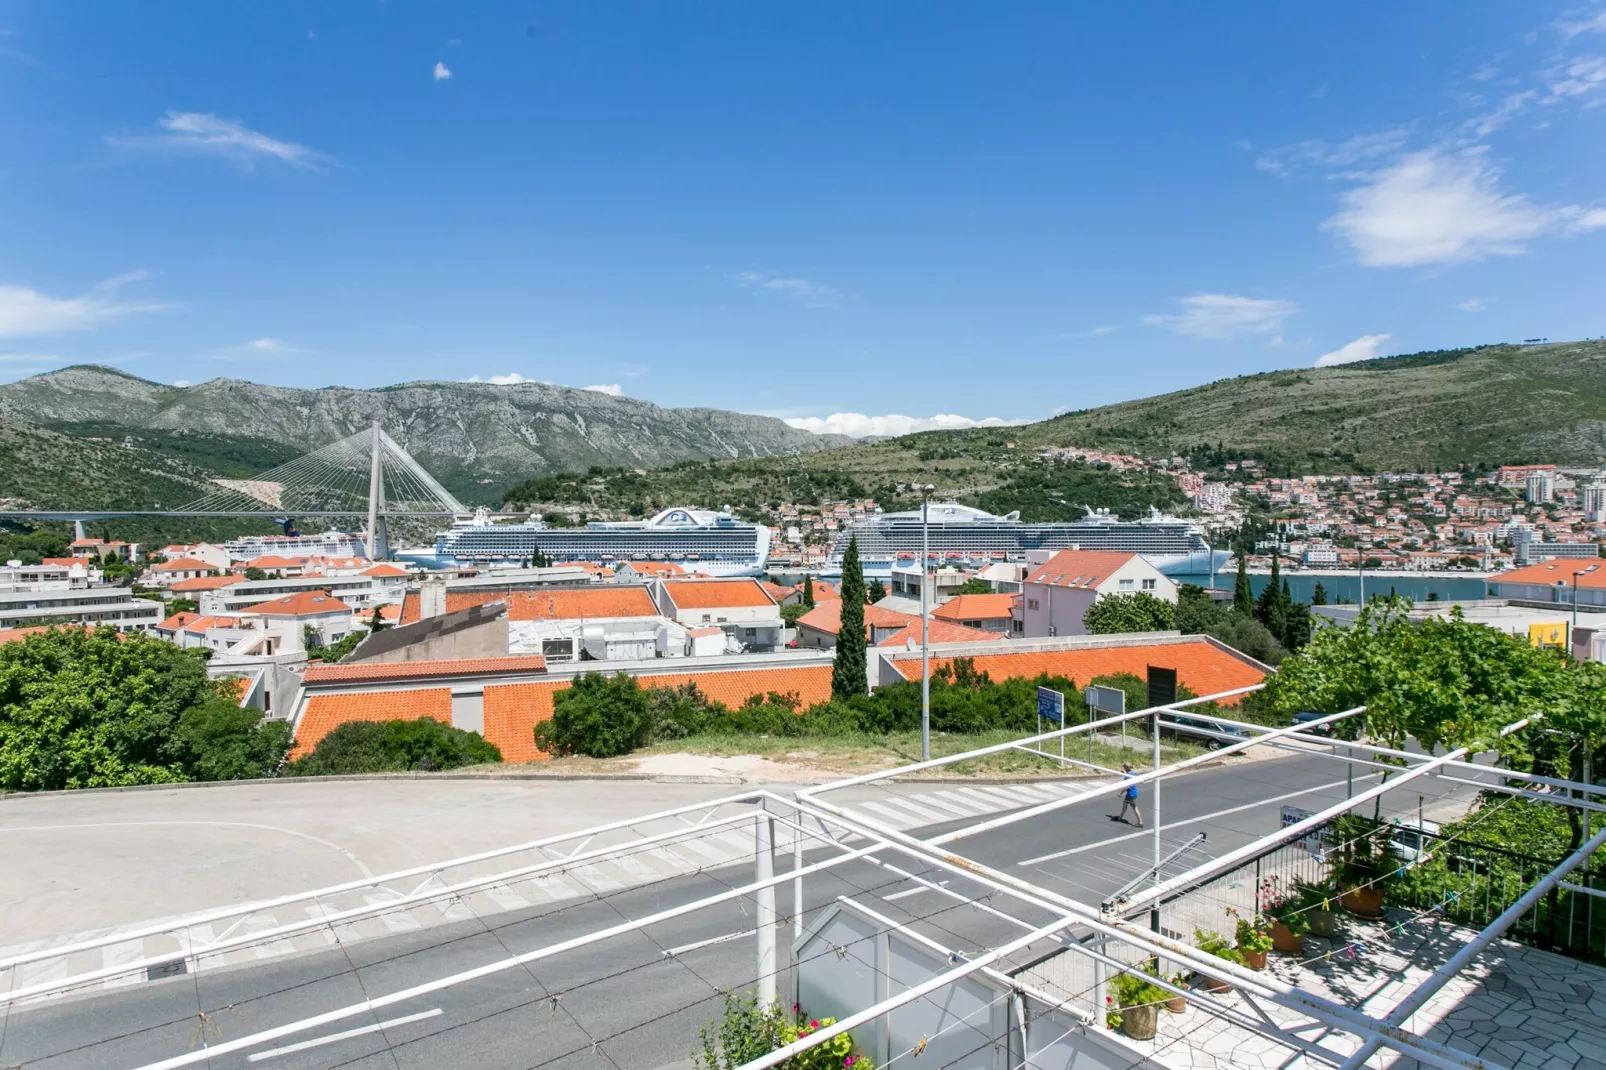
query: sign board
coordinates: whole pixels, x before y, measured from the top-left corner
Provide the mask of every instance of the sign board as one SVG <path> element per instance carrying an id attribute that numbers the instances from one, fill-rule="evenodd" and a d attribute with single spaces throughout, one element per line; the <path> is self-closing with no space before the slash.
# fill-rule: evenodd
<path id="1" fill-rule="evenodd" d="M 1148 707 L 1172 705 L 1177 701 L 1177 673 L 1175 669 L 1154 666 L 1150 665 L 1147 669 L 1148 697 Z"/>
<path id="2" fill-rule="evenodd" d="M 1065 698 L 1063 692 L 1044 687 L 1038 687 L 1036 692 L 1037 698 L 1037 714 L 1039 718 L 1057 723 L 1063 723 L 1065 703 Z"/>
<path id="3" fill-rule="evenodd" d="M 1322 852 L 1323 829 L 1317 828 L 1294 842 L 1302 846 L 1315 858 L 1320 859 Z M 1287 828 L 1312 816 L 1314 812 L 1285 804 L 1281 809 L 1281 828 Z"/>
<path id="4" fill-rule="evenodd" d="M 1126 713 L 1126 693 L 1122 689 L 1098 685 L 1089 685 L 1084 692 L 1085 700 L 1090 710 L 1113 716 L 1118 716 Z"/>
<path id="5" fill-rule="evenodd" d="M 1530 645 L 1537 648 L 1554 647 L 1566 648 L 1568 644 L 1568 623 L 1562 622 L 1531 623 L 1528 629 Z"/>

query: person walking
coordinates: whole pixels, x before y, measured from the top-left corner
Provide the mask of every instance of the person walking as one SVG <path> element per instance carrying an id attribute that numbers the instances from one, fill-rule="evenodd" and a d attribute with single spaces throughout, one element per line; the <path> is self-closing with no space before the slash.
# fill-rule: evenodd
<path id="1" fill-rule="evenodd" d="M 1138 803 L 1139 793 L 1139 788 L 1135 781 L 1136 775 L 1131 764 L 1127 762 L 1122 762 L 1123 778 L 1128 782 L 1123 792 L 1123 799 L 1120 813 L 1117 819 L 1125 822 L 1128 810 L 1130 810 L 1139 828 L 1143 828 L 1143 821 Z"/>

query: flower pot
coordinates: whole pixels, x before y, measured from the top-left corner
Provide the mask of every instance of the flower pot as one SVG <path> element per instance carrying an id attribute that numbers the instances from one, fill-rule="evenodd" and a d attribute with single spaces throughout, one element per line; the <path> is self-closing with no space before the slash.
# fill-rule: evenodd
<path id="1" fill-rule="evenodd" d="M 1345 892 L 1341 898 L 1341 902 L 1345 910 L 1355 916 L 1368 919 L 1376 919 L 1383 916 L 1382 907 L 1384 896 L 1382 889 L 1375 887 L 1364 887 Z"/>
<path id="2" fill-rule="evenodd" d="M 1268 952 L 1264 950 L 1255 951 L 1239 948 L 1246 965 L 1253 970 L 1265 970 L 1267 963 Z"/>
<path id="3" fill-rule="evenodd" d="M 1309 929 L 1311 934 L 1329 939 L 1337 934 L 1337 917 L 1333 911 L 1324 909 L 1316 909 L 1308 912 Z"/>
<path id="4" fill-rule="evenodd" d="M 1126 1007 L 1121 1009 L 1122 1031 L 1131 1038 L 1138 1040 L 1148 1040 L 1155 1036 L 1157 1027 L 1158 1005 L 1151 1004 L 1142 1006 Z"/>
<path id="5" fill-rule="evenodd" d="M 1294 955 L 1302 955 L 1304 948 L 1303 933 L 1293 933 L 1281 920 L 1275 920 L 1272 925 L 1271 934 L 1274 949 L 1279 952 Z"/>
<path id="6" fill-rule="evenodd" d="M 1225 981 L 1207 977 L 1205 979 L 1207 988 L 1211 993 L 1218 994 L 1226 993 L 1231 991 L 1232 987 L 1231 983 Z"/>
<path id="7" fill-rule="evenodd" d="M 1186 996 L 1176 995 L 1166 999 L 1166 1007 L 1169 1012 L 1173 1014 L 1180 1014 L 1185 1013 L 1187 1006 L 1187 1000 Z"/>

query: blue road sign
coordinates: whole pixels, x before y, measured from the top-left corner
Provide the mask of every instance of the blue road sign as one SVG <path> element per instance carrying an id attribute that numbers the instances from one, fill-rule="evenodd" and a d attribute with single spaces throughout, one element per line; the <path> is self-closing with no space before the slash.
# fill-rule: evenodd
<path id="1" fill-rule="evenodd" d="M 1037 687 L 1037 714 L 1040 718 L 1058 723 L 1063 723 L 1065 703 L 1065 697 L 1062 692 L 1044 687 Z"/>

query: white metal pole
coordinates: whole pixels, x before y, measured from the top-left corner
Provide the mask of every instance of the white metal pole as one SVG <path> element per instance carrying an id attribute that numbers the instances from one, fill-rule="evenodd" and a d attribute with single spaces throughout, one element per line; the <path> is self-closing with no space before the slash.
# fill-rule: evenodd
<path id="1" fill-rule="evenodd" d="M 761 1008 L 769 1009 L 777 1003 L 776 982 L 776 919 L 773 848 L 774 825 L 766 810 L 761 809 L 756 813 L 755 828 L 755 883 L 758 887 L 756 898 L 758 1003 Z"/>
<path id="2" fill-rule="evenodd" d="M 1155 774 L 1153 785 L 1153 810 L 1151 817 L 1153 824 L 1153 887 L 1158 888 L 1161 878 L 1162 845 L 1161 840 L 1161 793 L 1162 787 L 1160 751 L 1160 715 L 1157 709 L 1154 715 L 1152 725 L 1153 766 Z M 1159 932 L 1159 901 L 1156 897 L 1151 910 L 1152 928 Z"/>
<path id="3" fill-rule="evenodd" d="M 921 619 L 921 753 L 922 761 L 930 760 L 930 676 L 929 653 L 929 604 L 928 591 L 930 579 L 929 565 L 929 501 L 930 487 L 922 490 Z"/>
<path id="4" fill-rule="evenodd" d="M 803 932 L 803 916 L 804 912 L 803 891 L 803 880 L 801 875 L 796 875 L 793 884 L 793 929 L 794 941 L 801 940 Z M 793 833 L 793 874 L 801 874 L 803 867 L 803 830 L 805 819 L 802 810 L 794 804 L 794 811 L 796 823 Z"/>

